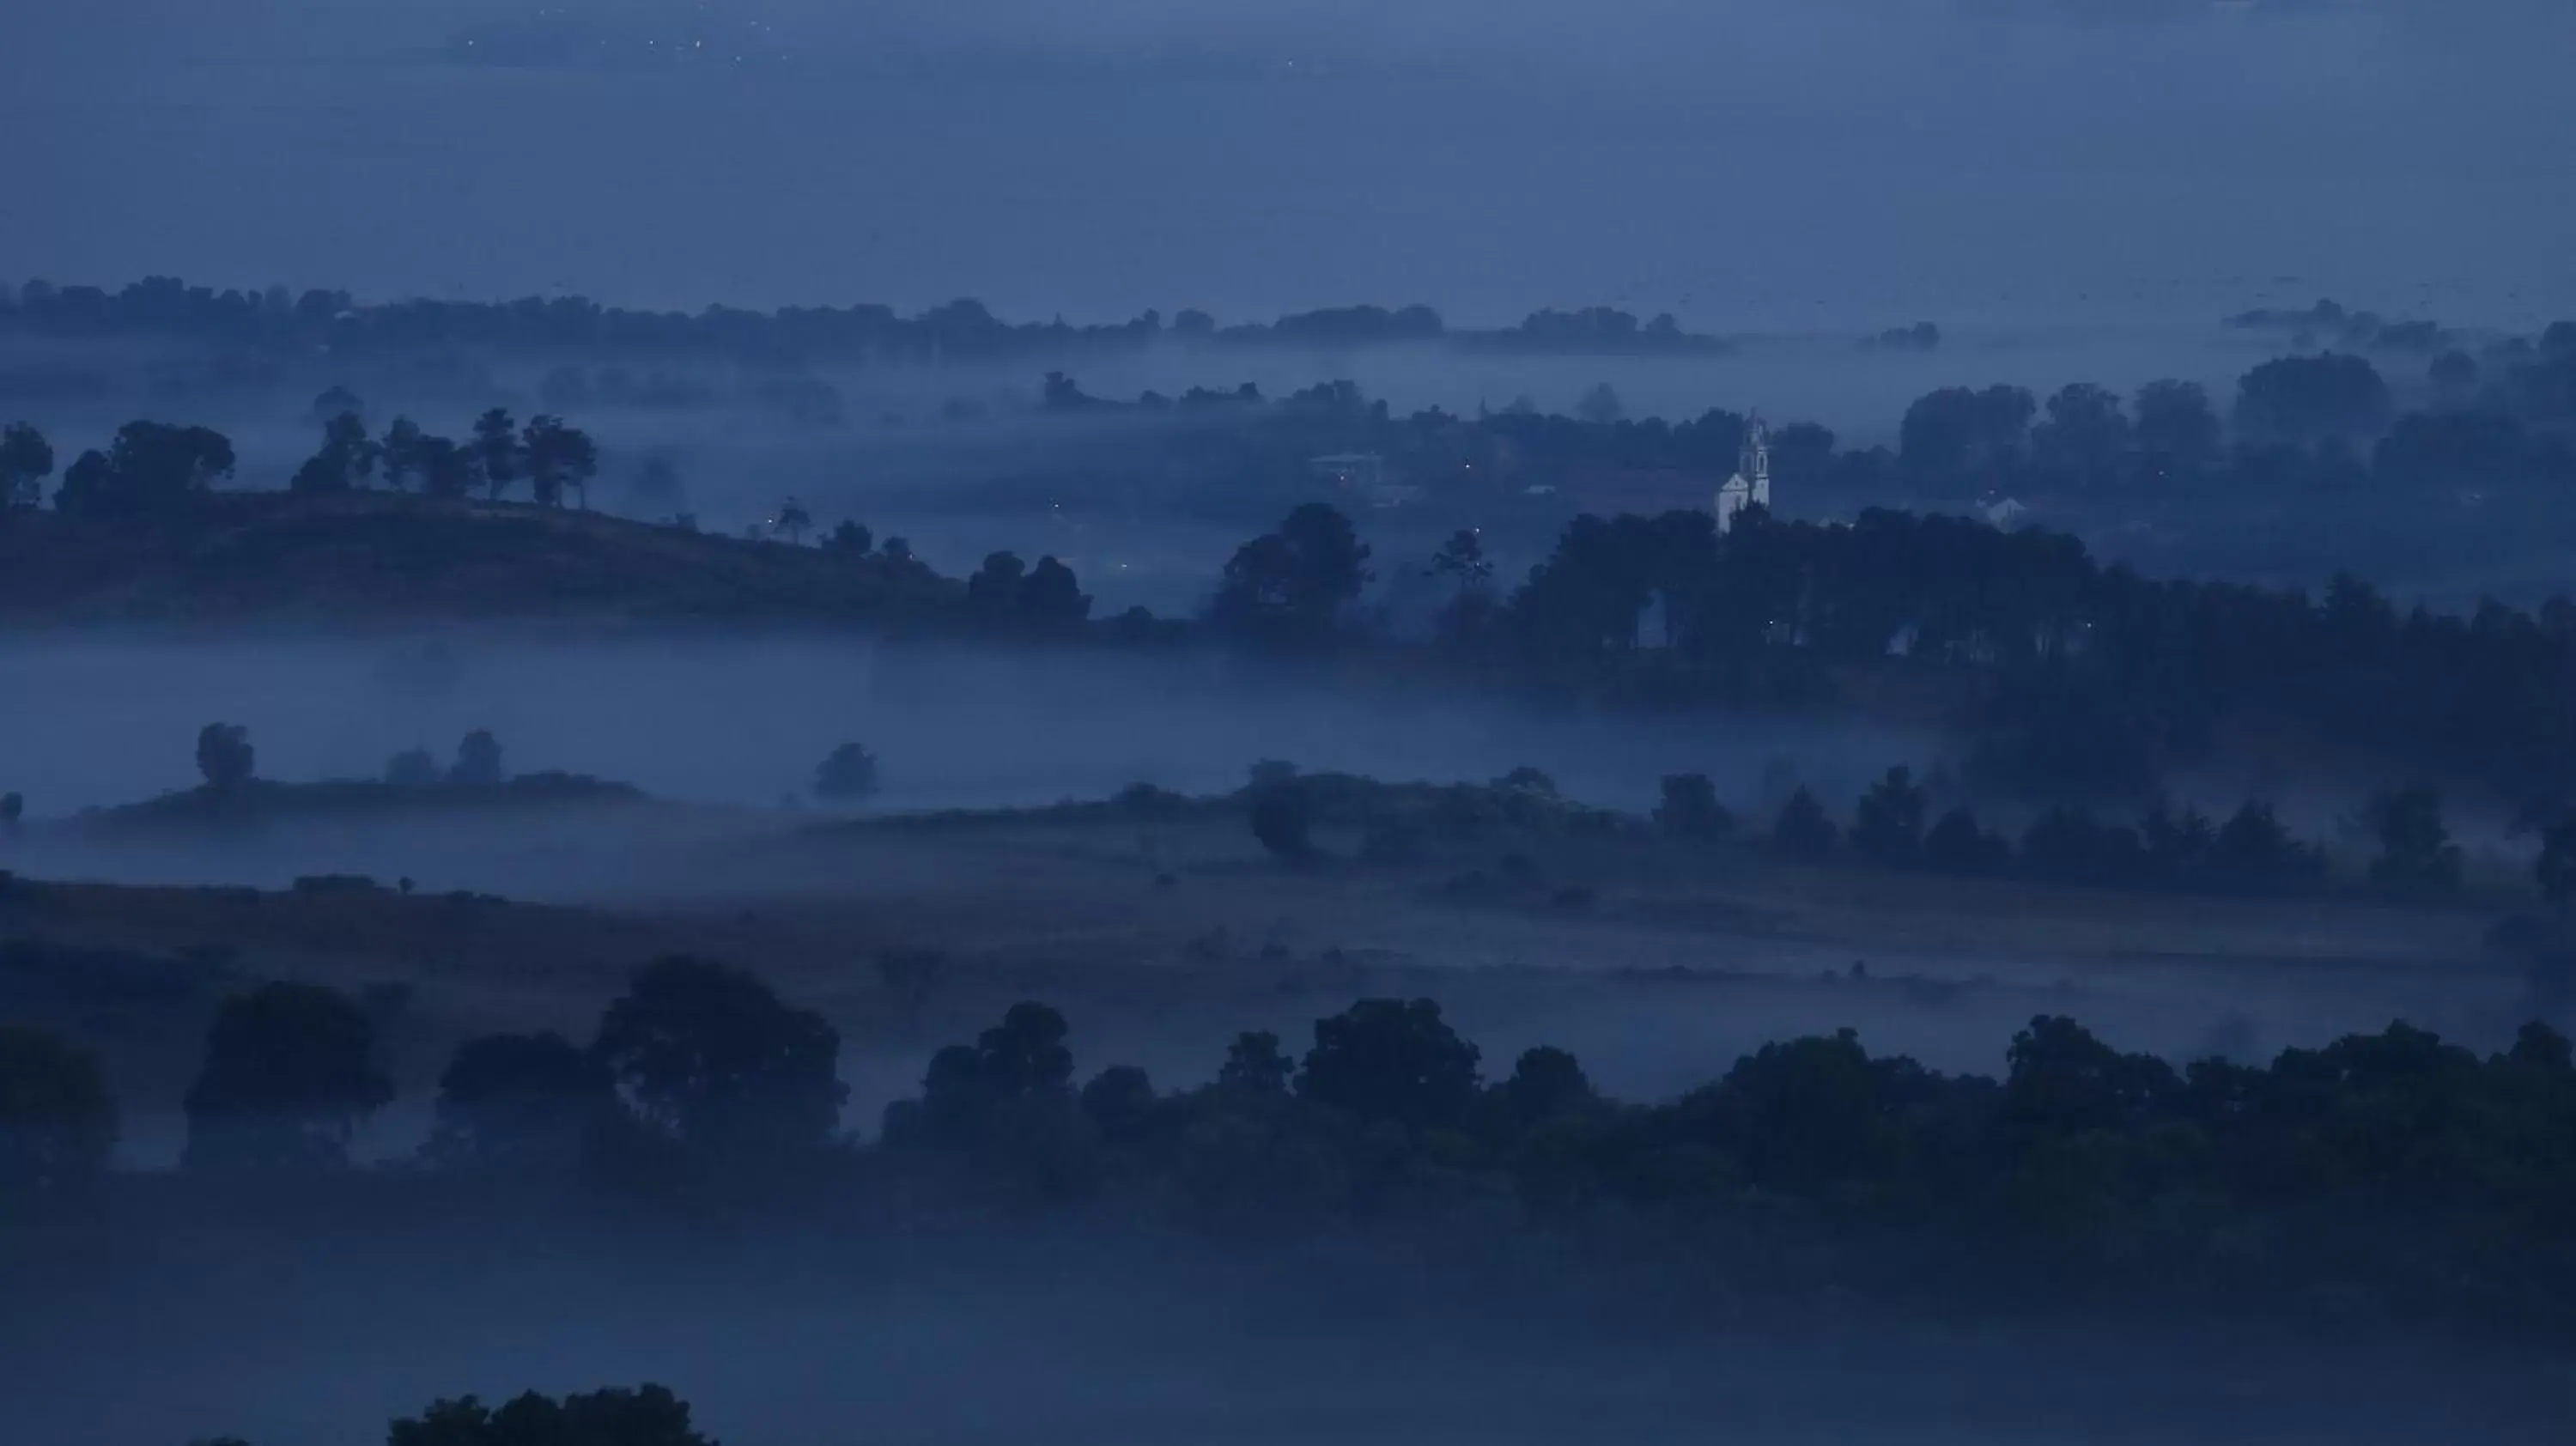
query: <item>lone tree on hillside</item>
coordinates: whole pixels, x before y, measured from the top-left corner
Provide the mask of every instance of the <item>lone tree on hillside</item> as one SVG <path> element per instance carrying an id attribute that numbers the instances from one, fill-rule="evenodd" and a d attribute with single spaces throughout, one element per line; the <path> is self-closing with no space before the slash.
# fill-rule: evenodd
<path id="1" fill-rule="evenodd" d="M 567 486 L 578 494 L 580 508 L 587 511 L 587 486 L 598 470 L 597 446 L 585 431 L 567 425 L 557 416 L 541 415 L 530 418 L 521 435 L 519 451 L 535 500 L 542 506 L 561 507 Z"/>
<path id="2" fill-rule="evenodd" d="M 246 728 L 238 724 L 210 723 L 200 730 L 195 749 L 196 762 L 207 788 L 220 791 L 235 789 L 249 782 L 254 777 L 255 751 L 249 741 Z"/>
<path id="3" fill-rule="evenodd" d="M 813 790 L 818 798 L 836 802 L 852 802 L 872 796 L 879 791 L 879 770 L 877 757 L 861 743 L 849 742 L 836 748 L 818 765 Z"/>
<path id="4" fill-rule="evenodd" d="M 780 505 L 773 523 L 773 532 L 786 537 L 792 545 L 801 545 L 804 537 L 813 527 L 812 515 L 797 498 L 790 496 Z"/>

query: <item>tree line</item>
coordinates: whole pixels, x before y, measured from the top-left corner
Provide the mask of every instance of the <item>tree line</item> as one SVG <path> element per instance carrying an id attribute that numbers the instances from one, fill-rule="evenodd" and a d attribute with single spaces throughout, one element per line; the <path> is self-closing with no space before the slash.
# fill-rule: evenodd
<path id="1" fill-rule="evenodd" d="M 1130 353 L 1161 341 L 1239 346 L 1337 347 L 1437 343 L 1554 354 L 1684 353 L 1723 350 L 1719 339 L 1685 331 L 1670 314 L 1641 319 L 1617 308 L 1543 309 L 1512 326 L 1487 330 L 1454 330 L 1429 306 L 1350 305 L 1285 314 L 1273 321 L 1223 324 L 1203 309 L 1148 310 L 1122 323 L 1007 322 L 974 298 L 960 298 L 907 316 L 881 304 L 782 308 L 770 313 L 714 304 L 696 313 L 619 308 L 574 295 L 476 303 L 419 299 L 367 304 L 337 289 L 217 289 L 167 277 L 148 277 L 117 289 L 36 281 L 0 287 L 0 330 L 46 338 L 185 337 L 231 347 L 362 356 L 462 347 L 504 352 L 694 354 L 764 364 L 815 362 L 907 364 L 1009 360 L 1038 355 Z"/>
<path id="2" fill-rule="evenodd" d="M 1265 1031 L 1233 1039 L 1208 1082 L 1173 1090 L 1122 1064 L 1079 1079 L 1065 1016 L 1035 1001 L 932 1055 L 917 1093 L 889 1105 L 871 1141 L 844 1134 L 839 1032 L 741 969 L 674 956 L 643 966 L 583 1043 L 552 1032 L 494 1034 L 462 1043 L 438 1081 L 432 1138 L 402 1169 L 521 1190 L 540 1183 L 744 1208 L 871 1191 L 933 1208 L 1114 1209 L 1217 1232 L 1291 1233 L 1507 1207 L 1529 1228 L 1672 1230 L 1671 1246 L 1711 1233 L 1851 1241 L 1896 1238 L 2041 1282 L 2072 1266 L 2092 1285 L 2230 1295 L 2297 1282 L 2415 1304 L 2468 1305 L 2559 1330 L 2576 1324 L 2576 1071 L 2565 1036 L 2534 1022 L 2504 1051 L 2484 1056 L 2403 1023 L 2257 1063 L 2123 1053 L 2066 1017 L 2039 1016 L 2011 1040 L 2001 1076 L 1951 1075 L 1868 1050 L 1852 1030 L 1770 1043 L 1675 1099 L 1641 1105 L 1605 1097 L 1569 1051 L 1534 1046 L 1493 1077 L 1430 999 L 1370 998 L 1316 1021 L 1302 1054 Z M 352 1166 L 351 1139 L 394 1095 L 366 1008 L 324 985 L 276 981 L 225 1000 L 186 1098 L 185 1172 L 214 1179 L 261 1178 L 316 1190 Z M 0 1187 L 24 1208 L 73 1203 L 108 1186 L 119 1115 L 95 1054 L 40 1028 L 0 1029 Z"/>
<path id="3" fill-rule="evenodd" d="M 2365 581 L 2343 574 L 2322 591 L 2145 578 L 2123 566 L 2103 566 L 2073 537 L 2039 530 L 2003 531 L 1973 519 L 1872 509 L 1850 524 L 1778 522 L 1753 509 L 1722 537 L 1706 511 L 1576 518 L 1520 585 L 1502 594 L 1478 533 L 1461 530 L 1424 567 L 1453 585 L 1436 645 L 1460 657 L 1510 665 L 1553 686 L 1591 681 L 1648 701 L 1730 696 L 1821 703 L 1854 671 L 1908 670 L 1958 679 L 1972 780 L 2005 791 L 2063 802 L 2136 800 L 2152 794 L 2167 768 L 2206 755 L 2218 720 L 2263 712 L 2316 737 L 2474 774 L 2519 802 L 2576 797 L 2576 603 L 2554 598 L 2534 613 L 2488 602 L 2468 617 L 2399 607 Z M 1208 614 L 1213 626 L 1243 641 L 1274 646 L 1323 647 L 1349 634 L 1374 555 L 1347 516 L 1325 504 L 1306 504 L 1230 558 Z"/>

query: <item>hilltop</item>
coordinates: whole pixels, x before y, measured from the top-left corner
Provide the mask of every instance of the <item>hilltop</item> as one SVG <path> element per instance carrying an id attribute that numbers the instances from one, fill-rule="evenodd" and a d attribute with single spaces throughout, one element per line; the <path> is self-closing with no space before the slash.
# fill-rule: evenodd
<path id="1" fill-rule="evenodd" d="M 16 512 L 0 523 L 0 622 L 101 622 L 270 619 L 395 620 L 547 615 L 618 619 L 899 620 L 940 618 L 962 601 L 964 588 L 915 560 L 724 537 L 582 511 L 364 491 L 318 498 L 280 492 L 227 492 L 200 495 L 181 515 L 145 518 L 68 517 L 52 512 Z"/>

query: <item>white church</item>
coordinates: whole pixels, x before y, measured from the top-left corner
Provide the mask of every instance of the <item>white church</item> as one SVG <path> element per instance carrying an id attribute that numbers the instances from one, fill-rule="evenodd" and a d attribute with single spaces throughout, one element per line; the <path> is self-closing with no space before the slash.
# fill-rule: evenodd
<path id="1" fill-rule="evenodd" d="M 1730 531 L 1735 518 L 1749 506 L 1760 506 L 1767 510 L 1772 506 L 1769 436 L 1767 425 L 1757 414 L 1749 419 L 1738 472 L 1717 490 L 1715 505 L 1717 529 L 1721 535 Z"/>

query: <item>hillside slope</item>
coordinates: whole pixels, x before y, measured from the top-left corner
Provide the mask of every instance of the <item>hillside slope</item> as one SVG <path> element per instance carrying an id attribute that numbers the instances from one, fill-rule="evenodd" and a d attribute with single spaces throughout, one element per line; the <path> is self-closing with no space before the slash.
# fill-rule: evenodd
<path id="1" fill-rule="evenodd" d="M 0 622 L 95 622 L 273 618 L 345 620 L 535 615 L 676 618 L 858 619 L 940 616 L 962 596 L 962 588 L 917 563 L 715 536 L 588 513 L 510 504 L 454 503 L 380 492 L 310 499 L 279 493 L 230 493 L 203 497 L 184 519 L 105 520 L 26 512 L 0 519 Z"/>

